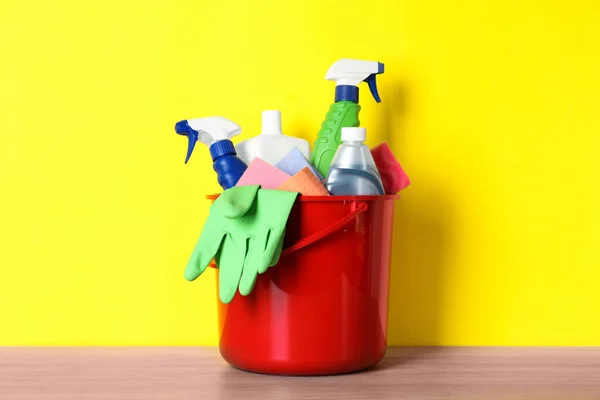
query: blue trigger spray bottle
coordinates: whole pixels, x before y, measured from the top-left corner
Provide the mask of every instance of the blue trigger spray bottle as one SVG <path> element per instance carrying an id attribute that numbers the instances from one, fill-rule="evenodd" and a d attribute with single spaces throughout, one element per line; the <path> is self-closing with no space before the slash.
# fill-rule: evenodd
<path id="1" fill-rule="evenodd" d="M 180 121 L 175 124 L 175 132 L 188 137 L 188 148 L 185 163 L 187 163 L 195 147 L 196 142 L 200 141 L 209 147 L 210 152 L 213 163 L 213 168 L 217 174 L 219 184 L 225 190 L 235 186 L 240 178 L 247 168 L 247 165 L 238 157 L 234 146 L 230 139 L 241 132 L 240 126 L 229 120 L 223 117 L 218 116 L 185 120 Z"/>

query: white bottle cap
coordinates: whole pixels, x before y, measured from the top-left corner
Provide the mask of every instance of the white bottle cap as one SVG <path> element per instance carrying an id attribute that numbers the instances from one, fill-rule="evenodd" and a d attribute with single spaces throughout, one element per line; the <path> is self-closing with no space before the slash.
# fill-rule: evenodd
<path id="1" fill-rule="evenodd" d="M 277 110 L 266 110 L 262 112 L 262 135 L 282 135 L 281 111 Z"/>
<path id="2" fill-rule="evenodd" d="M 342 141 L 357 141 L 364 142 L 366 139 L 366 129 L 359 127 L 343 127 L 341 131 L 341 137 Z"/>

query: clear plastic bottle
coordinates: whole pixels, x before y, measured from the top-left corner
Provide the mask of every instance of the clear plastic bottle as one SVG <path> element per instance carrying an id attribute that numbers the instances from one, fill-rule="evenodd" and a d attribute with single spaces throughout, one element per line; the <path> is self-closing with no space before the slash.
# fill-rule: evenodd
<path id="1" fill-rule="evenodd" d="M 362 195 L 383 195 L 384 191 L 383 184 L 370 150 L 364 143 L 366 139 L 366 129 L 358 127 L 344 127 L 341 131 L 341 138 L 343 143 L 339 146 L 335 155 L 332 161 L 329 173 L 325 181 L 325 185 L 330 194 L 335 196 Z"/>

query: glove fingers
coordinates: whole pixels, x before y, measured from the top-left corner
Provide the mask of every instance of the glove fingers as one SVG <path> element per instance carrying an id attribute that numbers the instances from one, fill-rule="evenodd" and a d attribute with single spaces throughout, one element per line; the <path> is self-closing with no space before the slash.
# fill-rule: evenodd
<path id="1" fill-rule="evenodd" d="M 278 263 L 282 250 L 284 242 L 285 235 L 285 231 L 284 231 L 275 250 L 272 258 L 270 263 L 269 263 L 268 267 L 272 267 L 274 266 Z"/>
<path id="2" fill-rule="evenodd" d="M 241 295 L 246 296 L 250 294 L 254 287 L 258 273 L 255 267 L 244 266 L 244 268 L 241 279 L 239 285 L 239 290 Z"/>
<path id="3" fill-rule="evenodd" d="M 229 233 L 225 238 L 216 257 L 217 265 L 219 269 L 219 296 L 222 303 L 226 304 L 230 302 L 237 292 L 244 265 L 244 260 L 246 253 L 246 241 L 241 242 L 237 242 Z"/>
<path id="4" fill-rule="evenodd" d="M 184 274 L 185 280 L 192 281 L 199 277 L 204 271 L 217 252 L 221 245 L 224 235 L 222 234 L 211 237 L 202 233 L 187 264 Z"/>
<path id="5" fill-rule="evenodd" d="M 278 262 L 281 252 L 283 244 L 283 235 L 275 235 L 271 229 L 265 234 L 267 235 L 254 237 L 249 240 L 248 252 L 244 264 L 244 268 L 240 282 L 240 293 L 243 295 L 249 295 L 255 284 L 258 274 L 264 273 L 270 266 L 274 265 Z"/>
<path id="6" fill-rule="evenodd" d="M 246 296 L 251 292 L 255 284 L 259 266 L 262 261 L 266 236 L 261 235 L 259 236 L 255 236 L 248 239 L 248 249 L 244 264 L 244 268 L 240 282 L 239 288 L 242 295 Z"/>
<path id="7" fill-rule="evenodd" d="M 263 252 L 264 254 L 262 261 L 258 266 L 258 273 L 263 274 L 271 265 L 275 265 L 278 261 L 281 253 L 281 249 L 283 244 L 284 232 L 278 233 L 275 230 L 271 229 L 268 234 Z"/>

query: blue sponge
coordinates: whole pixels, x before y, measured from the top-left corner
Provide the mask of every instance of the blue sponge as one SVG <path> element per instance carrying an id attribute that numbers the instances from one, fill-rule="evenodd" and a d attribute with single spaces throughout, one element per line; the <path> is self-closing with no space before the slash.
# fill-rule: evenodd
<path id="1" fill-rule="evenodd" d="M 299 172 L 304 168 L 308 167 L 313 174 L 321 181 L 324 179 L 320 173 L 316 170 L 298 149 L 294 147 L 275 165 L 277 168 L 289 175 L 292 176 Z"/>

